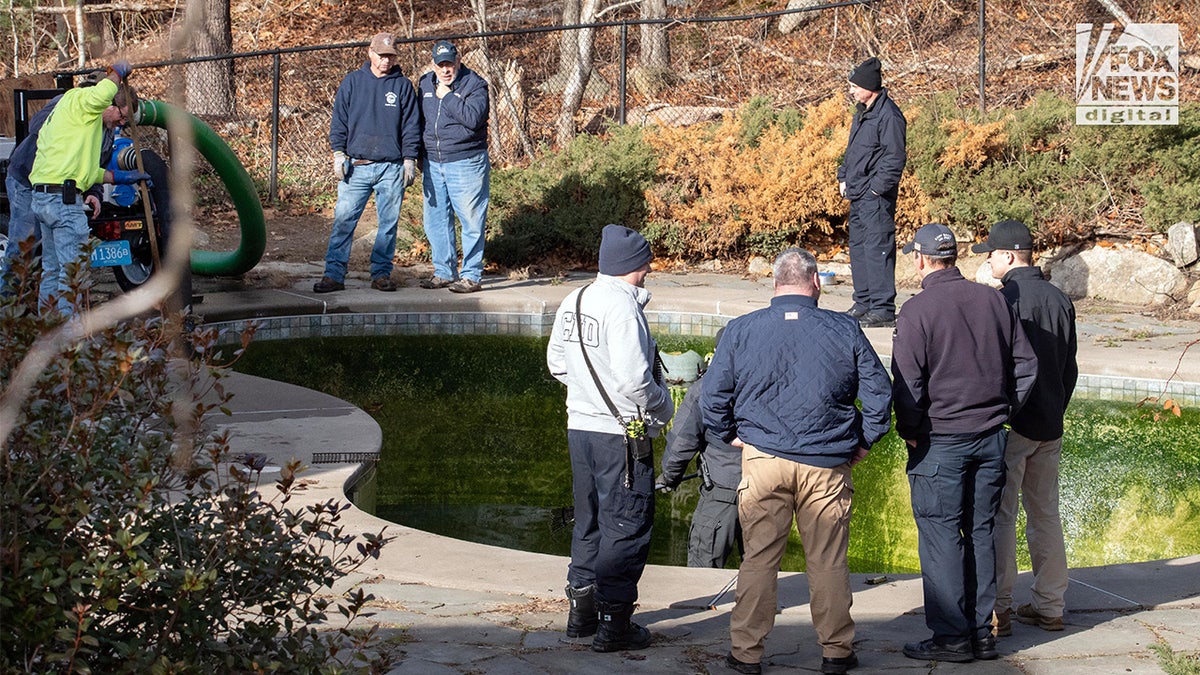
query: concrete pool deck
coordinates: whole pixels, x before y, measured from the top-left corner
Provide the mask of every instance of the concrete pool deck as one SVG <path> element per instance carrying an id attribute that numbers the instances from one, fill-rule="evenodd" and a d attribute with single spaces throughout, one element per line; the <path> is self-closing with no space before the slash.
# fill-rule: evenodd
<path id="1" fill-rule="evenodd" d="M 359 586 L 374 596 L 371 619 L 400 650 L 395 673 L 707 673 L 724 673 L 732 590 L 708 606 L 736 572 L 649 565 L 642 581 L 637 620 L 652 629 L 656 644 L 643 652 L 591 653 L 590 641 L 565 638 L 565 558 L 503 549 L 441 537 L 383 521 L 353 508 L 341 520 L 348 531 L 377 532 L 385 527 L 394 538 L 379 558 L 337 584 L 335 592 Z M 1013 636 L 999 640 L 1001 660 L 967 664 L 925 663 L 903 657 L 902 643 L 926 638 L 920 579 L 914 575 L 889 575 L 883 584 L 867 585 L 868 574 L 852 574 L 860 674 L 898 670 L 913 673 L 1162 673 L 1151 647 L 1159 642 L 1180 653 L 1200 651 L 1200 554 L 1179 559 L 1071 570 L 1066 631 L 1057 634 L 1015 623 Z M 300 504 L 344 498 L 344 489 L 360 469 L 361 463 L 312 464 L 315 452 L 370 456 L 379 451 L 382 432 L 369 415 L 341 400 L 295 386 L 235 373 L 227 385 L 235 394 L 231 417 L 212 418 L 213 427 L 230 430 L 234 451 L 262 453 L 276 466 L 296 457 L 309 465 Z M 485 280 L 485 292 L 463 296 L 417 288 L 412 278 L 395 294 L 370 290 L 366 281 L 351 278 L 345 292 L 317 296 L 310 291 L 313 276 L 289 289 L 272 290 L 197 284 L 206 299 L 197 308 L 209 323 L 252 317 L 335 315 L 341 317 L 394 313 L 464 313 L 551 314 L 568 291 L 591 278 L 581 274 L 557 280 Z M 1187 344 L 1200 338 L 1200 323 L 1189 321 L 1157 322 L 1124 307 L 1079 317 L 1081 372 L 1158 382 L 1170 378 L 1200 384 L 1200 346 L 1183 352 Z M 714 274 L 654 274 L 646 285 L 654 293 L 650 311 L 736 316 L 769 303 L 771 282 Z M 780 615 L 766 645 L 765 673 L 817 672 L 821 660 L 808 612 L 806 576 L 786 572 L 780 576 Z M 844 310 L 850 303 L 846 284 L 833 284 L 822 297 L 821 306 Z M 890 351 L 890 329 L 869 329 L 868 335 L 882 355 Z M 1028 601 L 1027 572 L 1017 581 L 1016 602 Z"/>

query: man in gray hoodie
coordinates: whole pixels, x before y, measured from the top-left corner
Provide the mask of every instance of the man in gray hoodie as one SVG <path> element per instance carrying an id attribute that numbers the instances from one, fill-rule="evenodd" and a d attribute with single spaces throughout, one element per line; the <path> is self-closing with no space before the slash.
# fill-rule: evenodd
<path id="1" fill-rule="evenodd" d="M 650 441 L 672 417 L 674 405 L 658 364 L 657 348 L 643 311 L 651 296 L 643 284 L 650 270 L 651 252 L 645 238 L 627 227 L 609 224 L 603 230 L 596 281 L 568 295 L 557 312 L 547 351 L 547 365 L 552 375 L 567 386 L 568 442 L 573 476 L 574 528 L 566 592 L 571 604 L 567 628 L 568 637 L 595 636 L 592 649 L 601 652 L 646 648 L 652 639 L 648 630 L 630 621 L 649 550 L 654 511 L 654 477 Z"/>

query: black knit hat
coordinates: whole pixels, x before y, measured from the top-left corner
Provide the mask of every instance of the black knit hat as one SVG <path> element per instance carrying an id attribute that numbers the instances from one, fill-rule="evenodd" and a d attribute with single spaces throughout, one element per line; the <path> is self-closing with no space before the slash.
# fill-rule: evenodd
<path id="1" fill-rule="evenodd" d="M 599 272 L 611 276 L 621 276 L 636 271 L 651 261 L 651 253 L 649 245 L 643 236 L 637 232 L 621 225 L 610 224 L 603 227 L 599 258 Z"/>
<path id="2" fill-rule="evenodd" d="M 870 91 L 880 91 L 882 87 L 881 62 L 876 58 L 872 56 L 852 70 L 848 78 L 850 82 L 855 84 L 863 89 Z"/>

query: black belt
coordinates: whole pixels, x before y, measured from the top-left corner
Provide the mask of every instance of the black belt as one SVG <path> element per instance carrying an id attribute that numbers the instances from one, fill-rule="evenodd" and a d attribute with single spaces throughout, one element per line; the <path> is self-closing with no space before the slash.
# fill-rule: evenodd
<path id="1" fill-rule="evenodd" d="M 68 188 L 60 184 L 36 184 L 31 188 L 36 192 L 58 194 L 60 194 L 67 190 L 78 191 L 77 188 Z"/>

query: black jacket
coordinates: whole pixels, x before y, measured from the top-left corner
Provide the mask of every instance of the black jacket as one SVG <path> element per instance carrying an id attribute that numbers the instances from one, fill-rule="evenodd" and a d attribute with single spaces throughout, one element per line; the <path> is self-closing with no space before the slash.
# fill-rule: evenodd
<path id="1" fill-rule="evenodd" d="M 703 453 L 702 460 L 709 477 L 715 485 L 735 490 L 741 479 L 741 469 L 742 451 L 705 429 L 699 405 L 704 381 L 702 377 L 690 386 L 682 402 L 676 411 L 667 440 L 667 445 L 661 461 L 663 483 L 672 487 L 679 484 L 690 461 L 699 453 Z"/>
<path id="2" fill-rule="evenodd" d="M 895 201 L 906 161 L 906 121 L 902 113 L 889 96 L 885 87 L 869 108 L 861 109 L 854 115 L 843 162 L 837 173 L 838 181 L 846 183 L 846 198 L 853 201 L 872 193 Z"/>
<path id="3" fill-rule="evenodd" d="M 997 290 L 965 279 L 956 266 L 931 272 L 922 282 L 922 291 L 905 303 L 898 315 L 893 340 L 892 367 L 897 432 L 907 441 L 935 435 L 985 433 L 1007 422 L 1028 398 L 1037 376 L 1037 359 L 1015 313 Z"/>
<path id="4" fill-rule="evenodd" d="M 1059 289 L 1046 280 L 1038 267 L 1025 266 L 1011 269 L 1003 276 L 1001 292 L 1014 309 L 1037 356 L 1038 366 L 1037 379 L 1028 400 L 1011 421 L 1012 428 L 1021 435 L 1035 441 L 1050 441 L 1063 436 L 1063 417 L 1077 381 L 1078 371 L 1076 360 L 1077 342 L 1074 307 L 1070 299 Z"/>

